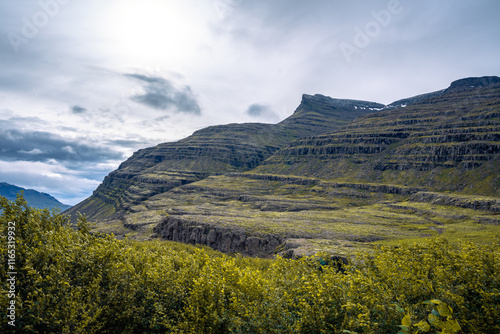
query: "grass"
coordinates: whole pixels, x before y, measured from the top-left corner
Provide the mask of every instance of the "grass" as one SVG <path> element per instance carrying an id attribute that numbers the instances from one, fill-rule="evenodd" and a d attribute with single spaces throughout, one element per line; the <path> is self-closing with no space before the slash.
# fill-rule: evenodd
<path id="1" fill-rule="evenodd" d="M 343 255 L 350 255 L 360 250 L 368 250 L 378 244 L 394 244 L 405 240 L 409 242 L 442 236 L 454 242 L 460 239 L 480 243 L 492 243 L 500 238 L 499 217 L 495 212 L 413 201 L 407 196 L 380 193 L 357 189 L 348 184 L 344 187 L 332 186 L 334 182 L 324 182 L 306 185 L 246 177 L 242 175 L 235 176 L 222 175 L 209 178 L 153 197 L 132 209 L 124 218 L 128 230 L 114 222 L 112 227 L 102 222 L 98 227 L 99 231 L 116 229 L 133 239 L 146 240 L 151 236 L 153 227 L 169 215 L 204 224 L 245 230 L 248 236 L 268 233 L 281 236 L 284 240 L 295 240 L 295 254 L 310 254 L 322 251 Z M 459 195 L 472 199 L 478 197 Z"/>

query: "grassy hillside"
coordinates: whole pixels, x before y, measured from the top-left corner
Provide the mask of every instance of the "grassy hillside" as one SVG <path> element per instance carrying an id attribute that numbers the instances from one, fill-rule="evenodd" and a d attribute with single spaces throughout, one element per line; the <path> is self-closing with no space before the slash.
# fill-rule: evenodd
<path id="1" fill-rule="evenodd" d="M 500 202 L 499 198 L 431 193 L 422 188 L 377 184 L 338 182 L 312 178 L 259 174 L 231 174 L 211 177 L 155 196 L 134 207 L 119 221 L 97 223 L 97 231 L 117 233 L 141 240 L 154 237 L 194 244 L 202 244 L 224 252 L 268 257 L 277 254 L 287 257 L 309 255 L 322 251 L 344 256 L 350 256 L 361 249 L 372 249 L 374 245 L 393 244 L 401 241 L 410 242 L 443 236 L 454 242 L 460 239 L 483 243 L 492 243 L 500 238 L 499 220 Z"/>
<path id="2" fill-rule="evenodd" d="M 21 198 L 14 204 L 0 197 L 0 226 L 3 236 L 12 236 L 12 226 L 15 221 L 15 261 L 10 264 L 16 271 L 15 292 L 8 291 L 9 285 L 3 284 L 0 290 L 0 305 L 5 310 L 15 308 L 0 320 L 3 331 L 29 333 L 135 333 L 396 333 L 436 332 L 453 333 L 497 333 L 500 329 L 500 248 L 498 242 L 486 246 L 462 241 L 455 245 L 442 238 L 417 244 L 378 248 L 371 253 L 360 254 L 348 263 L 337 257 L 322 254 L 297 260 L 282 259 L 268 260 L 226 255 L 209 249 L 164 241 L 144 242 L 117 239 L 109 235 L 90 233 L 90 227 L 82 220 L 74 230 L 64 216 L 27 207 Z M 12 249 L 5 241 L 0 246 L 0 256 L 6 264 Z M 13 274 L 7 272 L 7 266 L 0 266 L 0 281 L 9 282 Z"/>

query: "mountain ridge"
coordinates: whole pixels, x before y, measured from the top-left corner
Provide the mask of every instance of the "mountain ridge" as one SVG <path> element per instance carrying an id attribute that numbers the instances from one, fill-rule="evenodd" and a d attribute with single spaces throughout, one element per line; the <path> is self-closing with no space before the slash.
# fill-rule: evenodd
<path id="1" fill-rule="evenodd" d="M 58 200 L 49 194 L 41 192 L 31 189 L 27 189 L 20 187 L 4 182 L 0 182 L 0 195 L 6 198 L 11 201 L 16 201 L 17 195 L 23 192 L 23 195 L 29 206 L 31 206 L 42 209 L 49 208 L 47 209 L 59 208 L 62 212 L 72 207 L 68 205 L 62 203 Z"/>
<path id="2" fill-rule="evenodd" d="M 456 170 L 457 175 L 490 163 L 490 178 L 494 177 L 495 168 L 500 150 L 498 120 L 500 81 L 487 76 L 488 80 L 470 78 L 457 81 L 441 93 L 403 108 L 390 108 L 377 113 L 364 116 L 333 133 L 291 142 L 257 167 L 256 172 L 304 175 L 322 175 L 326 177 L 338 177 L 346 169 L 340 167 L 339 163 L 351 163 L 348 173 L 358 173 L 355 178 L 372 181 L 383 180 L 382 172 L 390 170 L 393 175 L 405 171 L 434 171 L 439 169 L 461 168 Z M 444 182 L 440 179 L 442 185 L 441 190 L 461 190 L 452 186 L 455 178 Z M 321 169 L 310 161 L 314 159 L 328 162 Z M 495 189 L 482 194 L 487 195 L 497 195 L 500 187 L 496 182 Z M 305 170 L 311 165 L 315 165 L 310 171 Z M 470 83 L 475 83 L 478 87 L 470 87 Z M 368 170 L 366 163 L 374 165 Z M 414 178 L 415 182 L 421 182 L 421 178 Z M 415 177 L 415 172 L 408 180 Z M 285 162 L 285 165 L 276 165 Z M 300 162 L 301 156 L 304 161 Z"/>

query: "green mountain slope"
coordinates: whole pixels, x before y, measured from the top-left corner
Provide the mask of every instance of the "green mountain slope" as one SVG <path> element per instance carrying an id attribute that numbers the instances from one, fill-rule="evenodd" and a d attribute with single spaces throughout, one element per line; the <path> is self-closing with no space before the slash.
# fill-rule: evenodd
<path id="1" fill-rule="evenodd" d="M 190 136 L 177 142 L 165 143 L 138 151 L 115 171 L 108 175 L 91 197 L 67 211 L 74 217 L 76 212 L 85 213 L 88 219 L 94 220 L 121 216 L 132 206 L 138 204 L 152 196 L 161 193 L 178 186 L 201 180 L 210 175 L 231 172 L 251 170 L 290 141 L 299 138 L 324 133 L 334 130 L 358 117 L 381 109 L 383 105 L 371 102 L 342 100 L 334 99 L 320 95 L 304 95 L 301 103 L 294 113 L 287 119 L 278 124 L 265 124 L 253 123 L 212 126 L 195 132 Z M 360 104 L 360 108 L 353 107 Z"/>
<path id="2" fill-rule="evenodd" d="M 31 189 L 26 189 L 13 185 L 4 182 L 0 182 L 0 195 L 8 199 L 8 200 L 13 201 L 16 199 L 16 195 L 22 191 L 27 202 L 29 206 L 31 206 L 42 209 L 48 208 L 49 209 L 58 208 L 62 211 L 70 208 L 71 206 L 62 203 L 52 196 L 48 194 L 39 192 L 35 190 Z"/>
<path id="3" fill-rule="evenodd" d="M 477 80 L 467 79 L 457 81 L 441 94 L 402 108 L 391 109 L 359 118 L 347 126 L 332 133 L 295 141 L 280 150 L 258 167 L 255 171 L 261 173 L 289 174 L 341 179 L 359 182 L 378 182 L 414 186 L 424 186 L 439 191 L 455 191 L 471 194 L 491 195 L 498 196 L 500 189 L 499 167 L 500 139 L 500 81 L 493 78 L 478 78 Z"/>

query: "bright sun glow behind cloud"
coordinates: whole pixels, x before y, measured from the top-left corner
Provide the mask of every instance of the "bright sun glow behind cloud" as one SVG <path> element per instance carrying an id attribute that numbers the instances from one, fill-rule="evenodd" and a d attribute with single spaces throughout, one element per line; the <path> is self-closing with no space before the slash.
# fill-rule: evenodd
<path id="1" fill-rule="evenodd" d="M 179 1 L 170 1 L 154 0 L 140 1 L 126 0 L 117 2 L 110 9 L 111 13 L 107 17 L 108 21 L 106 34 L 113 44 L 113 49 L 117 54 L 124 55 L 135 63 L 147 62 L 152 60 L 164 63 L 177 64 L 185 59 L 187 55 L 195 53 L 197 48 L 204 37 L 204 22 L 200 22 L 200 18 L 192 8 L 188 8 Z"/>

